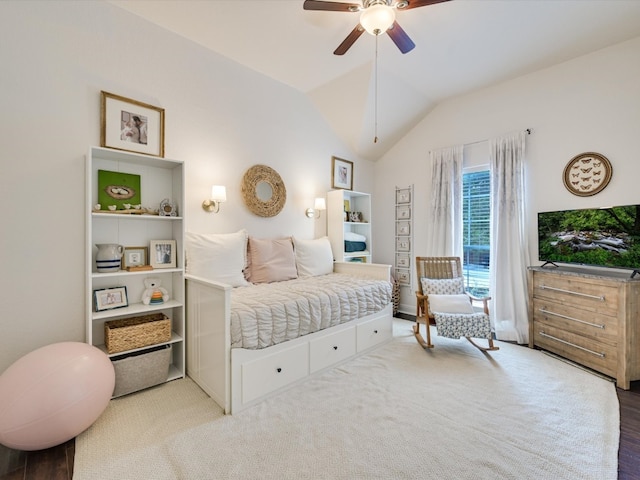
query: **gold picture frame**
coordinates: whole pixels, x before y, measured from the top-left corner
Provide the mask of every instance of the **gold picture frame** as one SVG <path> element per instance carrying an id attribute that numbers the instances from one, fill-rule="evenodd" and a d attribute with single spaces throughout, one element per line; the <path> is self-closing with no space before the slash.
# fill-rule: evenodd
<path id="1" fill-rule="evenodd" d="M 160 157 L 164 157 L 164 126 L 165 120 L 164 109 L 148 104 L 110 93 L 101 91 L 101 146 L 114 149 L 139 153 Z"/>
<path id="2" fill-rule="evenodd" d="M 144 246 L 137 247 L 124 247 L 124 251 L 122 259 L 122 266 L 124 270 L 131 267 L 138 267 L 147 265 L 149 260 L 148 251 L 148 247 Z"/>

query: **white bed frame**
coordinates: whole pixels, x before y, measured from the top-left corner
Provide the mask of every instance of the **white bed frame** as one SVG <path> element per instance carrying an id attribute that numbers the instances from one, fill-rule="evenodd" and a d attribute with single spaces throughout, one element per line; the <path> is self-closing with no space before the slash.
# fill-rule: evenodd
<path id="1" fill-rule="evenodd" d="M 231 286 L 186 274 L 187 284 L 187 374 L 229 414 L 236 413 L 311 376 L 356 356 L 390 340 L 392 336 L 392 302 L 381 311 L 363 318 L 313 333 L 263 349 L 253 350 L 230 347 L 230 304 Z M 365 275 L 374 278 L 390 280 L 390 265 L 341 262 L 335 262 L 333 272 Z"/>

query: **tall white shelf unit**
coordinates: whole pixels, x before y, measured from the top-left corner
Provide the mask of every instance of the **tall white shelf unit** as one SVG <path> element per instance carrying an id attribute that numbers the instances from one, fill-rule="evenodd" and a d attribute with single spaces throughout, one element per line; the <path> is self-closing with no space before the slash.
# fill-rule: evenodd
<path id="1" fill-rule="evenodd" d="M 111 357 L 143 353 L 160 345 L 172 345 L 172 355 L 167 381 L 185 377 L 185 291 L 183 242 L 184 238 L 184 165 L 182 161 L 153 157 L 98 147 L 90 147 L 86 160 L 86 246 L 85 250 L 86 276 L 85 314 L 86 320 L 86 342 L 107 352 L 104 335 L 104 325 L 106 321 L 161 312 L 171 319 L 172 327 L 170 342 L 107 355 Z M 93 206 L 98 203 L 98 169 L 140 175 L 141 205 L 158 209 L 161 201 L 167 197 L 177 205 L 178 216 L 143 215 L 93 212 Z M 177 267 L 173 268 L 129 272 L 125 270 L 103 273 L 97 272 L 95 260 L 97 251 L 96 244 L 112 243 L 130 247 L 149 246 L 150 240 L 175 240 Z M 93 298 L 95 290 L 123 286 L 127 288 L 128 306 L 120 308 L 96 312 Z M 142 296 L 145 290 L 144 279 L 150 277 L 160 278 L 163 287 L 168 290 L 169 300 L 159 305 L 146 305 L 142 303 Z"/>
<path id="2" fill-rule="evenodd" d="M 331 245 L 335 261 L 357 261 L 367 263 L 372 263 L 371 198 L 371 194 L 347 190 L 332 190 L 327 193 L 327 232 Z M 367 247 L 365 251 L 351 252 L 345 252 L 345 246 L 344 241 L 346 232 L 353 232 L 365 237 Z M 350 221 L 345 212 L 361 212 L 363 221 L 356 222 Z M 348 201 L 348 211 L 346 206 Z"/>

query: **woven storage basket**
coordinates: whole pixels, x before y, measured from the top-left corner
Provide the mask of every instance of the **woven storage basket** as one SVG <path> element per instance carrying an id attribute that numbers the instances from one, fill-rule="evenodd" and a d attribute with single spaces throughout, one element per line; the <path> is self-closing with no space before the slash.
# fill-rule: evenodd
<path id="1" fill-rule="evenodd" d="M 112 358 L 112 362 L 115 370 L 115 387 L 113 395 L 115 397 L 123 395 L 166 382 L 172 357 L 172 349 L 170 345 L 161 345 L 163 346 L 153 347 L 149 350 L 138 351 L 133 354 L 123 354 L 120 359 L 118 356 Z"/>
<path id="2" fill-rule="evenodd" d="M 398 282 L 392 274 L 391 278 L 392 282 L 392 293 L 393 313 L 393 317 L 398 313 L 400 300 L 400 286 Z"/>
<path id="3" fill-rule="evenodd" d="M 105 322 L 105 345 L 108 353 L 112 354 L 156 344 L 170 341 L 171 337 L 171 321 L 167 316 L 162 313 L 156 313 L 142 316 L 127 318 Z"/>

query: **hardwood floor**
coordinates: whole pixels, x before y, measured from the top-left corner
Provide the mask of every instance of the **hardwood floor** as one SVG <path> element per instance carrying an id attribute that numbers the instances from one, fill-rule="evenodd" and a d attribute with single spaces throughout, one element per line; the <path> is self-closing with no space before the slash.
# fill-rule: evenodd
<path id="1" fill-rule="evenodd" d="M 73 439 L 59 446 L 44 450 L 32 452 L 23 452 L 10 449 L 0 445 L 0 480 L 71 480 L 73 475 L 75 440 Z M 620 405 L 620 436 L 618 480 L 640 480 L 640 381 L 633 382 L 629 391 L 616 389 Z"/>
<path id="2" fill-rule="evenodd" d="M 28 452 L 13 450 L 0 445 L 0 480 L 72 480 L 75 449 L 75 438 L 61 445 L 43 450 Z"/>
<path id="3" fill-rule="evenodd" d="M 620 438 L 618 476 L 618 480 L 640 480 L 640 381 L 632 382 L 631 389 L 628 391 L 616 389 L 620 405 Z"/>

